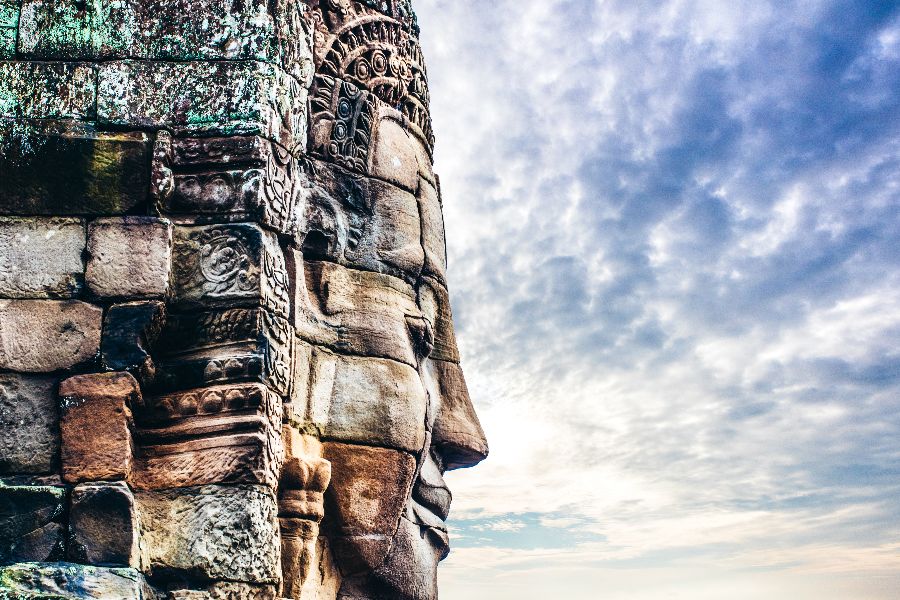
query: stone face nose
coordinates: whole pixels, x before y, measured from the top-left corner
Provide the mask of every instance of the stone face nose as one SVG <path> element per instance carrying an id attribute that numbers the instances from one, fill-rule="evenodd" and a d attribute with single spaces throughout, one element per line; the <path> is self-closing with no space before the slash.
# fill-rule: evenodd
<path id="1" fill-rule="evenodd" d="M 486 438 L 470 397 L 462 370 L 458 364 L 445 361 L 434 361 L 441 394 L 441 404 L 433 430 L 433 446 L 442 459 L 444 470 L 450 470 L 471 467 L 476 465 L 487 458 L 489 450 Z"/>

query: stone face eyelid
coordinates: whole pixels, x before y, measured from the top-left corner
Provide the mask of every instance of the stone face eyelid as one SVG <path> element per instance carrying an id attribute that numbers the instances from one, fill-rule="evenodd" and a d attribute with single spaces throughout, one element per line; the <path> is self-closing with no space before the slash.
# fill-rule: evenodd
<path id="1" fill-rule="evenodd" d="M 452 496 L 442 477 L 446 470 L 474 466 L 488 456 L 488 446 L 463 376 L 450 307 L 441 189 L 433 167 L 434 136 L 420 31 L 410 0 L 286 0 L 273 3 L 133 0 L 0 0 L 0 431 L 0 596 L 146 600 L 436 600 L 438 563 L 448 554 L 447 516 Z"/>

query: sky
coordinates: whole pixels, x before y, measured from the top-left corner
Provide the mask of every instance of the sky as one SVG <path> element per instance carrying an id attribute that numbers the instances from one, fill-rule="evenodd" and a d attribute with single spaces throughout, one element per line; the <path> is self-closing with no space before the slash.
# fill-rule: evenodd
<path id="1" fill-rule="evenodd" d="M 480 466 L 447 475 L 455 498 L 450 523 L 454 550 L 441 568 L 441 600 L 714 600 L 895 600 L 900 598 L 900 172 L 900 4 L 894 2 L 653 0 L 416 0 L 430 82 L 448 240 L 449 278 L 463 366 L 492 451 Z"/>

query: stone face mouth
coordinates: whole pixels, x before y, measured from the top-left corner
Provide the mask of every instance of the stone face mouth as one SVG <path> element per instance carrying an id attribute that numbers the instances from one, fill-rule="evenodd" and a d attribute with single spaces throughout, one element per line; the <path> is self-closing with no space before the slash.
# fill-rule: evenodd
<path id="1" fill-rule="evenodd" d="M 450 507 L 452 500 L 452 496 L 448 488 L 444 487 L 433 487 L 420 481 L 417 484 L 413 494 L 414 501 L 422 507 L 426 509 L 441 521 L 441 523 L 445 522 L 449 514 Z M 427 523 L 431 526 L 436 526 L 431 523 Z"/>

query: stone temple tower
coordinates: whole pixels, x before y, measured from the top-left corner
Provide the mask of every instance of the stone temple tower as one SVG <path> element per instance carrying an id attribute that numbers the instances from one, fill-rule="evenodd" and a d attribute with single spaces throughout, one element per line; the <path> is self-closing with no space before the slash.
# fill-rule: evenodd
<path id="1" fill-rule="evenodd" d="M 433 134 L 419 28 L 409 0 L 0 0 L 0 599 L 432 600 L 437 597 L 436 568 L 449 549 L 446 522 L 451 496 L 442 476 L 446 470 L 476 465 L 489 451 L 461 372 L 448 296 L 440 182 L 432 169 Z"/>

